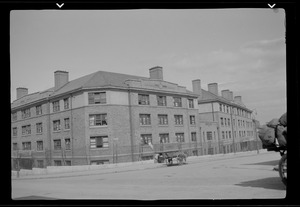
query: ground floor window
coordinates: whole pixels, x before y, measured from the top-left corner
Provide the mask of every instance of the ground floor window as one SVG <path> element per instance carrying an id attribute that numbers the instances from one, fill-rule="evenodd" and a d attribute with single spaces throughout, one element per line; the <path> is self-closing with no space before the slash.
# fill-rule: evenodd
<path id="1" fill-rule="evenodd" d="M 213 155 L 214 153 L 214 148 L 208 148 L 208 153 L 209 155 Z"/>
<path id="2" fill-rule="evenodd" d="M 169 134 L 167 133 L 162 133 L 164 134 L 159 134 L 160 139 L 160 143 L 169 143 Z"/>
<path id="3" fill-rule="evenodd" d="M 90 138 L 90 148 L 94 149 L 95 148 L 108 148 L 109 144 L 108 143 L 108 136 L 93 136 L 91 137 Z"/>
<path id="4" fill-rule="evenodd" d="M 37 167 L 40 168 L 44 168 L 44 160 L 37 160 Z"/>
<path id="5" fill-rule="evenodd" d="M 91 160 L 91 165 L 98 165 L 105 164 L 109 164 L 109 160 L 93 160 L 92 162 Z"/>
<path id="6" fill-rule="evenodd" d="M 62 166 L 62 161 L 60 160 L 54 160 L 54 166 Z"/>
<path id="7" fill-rule="evenodd" d="M 65 160 L 65 165 L 67 166 L 71 166 L 71 160 Z"/>
<path id="8" fill-rule="evenodd" d="M 152 134 L 141 134 L 141 144 L 143 145 L 147 145 L 148 143 L 152 143 Z"/>

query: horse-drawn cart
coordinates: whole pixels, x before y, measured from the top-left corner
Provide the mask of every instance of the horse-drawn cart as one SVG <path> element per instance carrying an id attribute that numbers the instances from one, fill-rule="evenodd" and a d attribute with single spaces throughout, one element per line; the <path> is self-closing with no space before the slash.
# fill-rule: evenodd
<path id="1" fill-rule="evenodd" d="M 156 154 L 155 158 L 158 163 L 166 163 L 167 166 L 174 165 L 179 165 L 186 164 L 187 155 L 186 154 L 182 152 L 177 150 L 172 150 L 174 151 L 161 152 L 157 154 Z"/>

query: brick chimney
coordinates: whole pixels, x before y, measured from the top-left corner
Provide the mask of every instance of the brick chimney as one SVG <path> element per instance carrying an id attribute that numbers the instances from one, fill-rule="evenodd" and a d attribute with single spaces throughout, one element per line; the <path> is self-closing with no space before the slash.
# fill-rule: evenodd
<path id="1" fill-rule="evenodd" d="M 218 96 L 218 84 L 216 83 L 212 83 L 208 84 L 208 91 Z"/>
<path id="2" fill-rule="evenodd" d="M 150 68 L 149 71 L 150 75 L 150 79 L 163 80 L 163 68 L 159 66 L 155 66 L 157 67 Z"/>
<path id="3" fill-rule="evenodd" d="M 234 102 L 241 103 L 242 103 L 242 97 L 240 96 L 235 96 L 234 98 Z"/>
<path id="4" fill-rule="evenodd" d="M 28 95 L 28 89 L 27 88 L 19 87 L 16 89 L 16 93 L 17 99 L 18 99 L 26 95 Z"/>
<path id="5" fill-rule="evenodd" d="M 233 101 L 233 92 L 231 91 L 229 91 L 229 100 L 232 101 Z"/>
<path id="6" fill-rule="evenodd" d="M 230 100 L 230 94 L 228 93 L 230 93 L 228 89 L 226 90 L 222 90 L 221 93 L 222 97 L 228 100 Z"/>
<path id="7" fill-rule="evenodd" d="M 201 84 L 201 80 L 199 79 L 194 80 L 192 82 L 193 92 L 198 95 L 199 95 L 198 100 L 202 98 L 202 93 Z"/>
<path id="8" fill-rule="evenodd" d="M 59 71 L 55 71 L 54 74 L 55 83 L 54 90 L 57 90 L 58 89 L 67 83 L 68 83 L 69 79 L 68 73 L 67 71 L 63 71 L 57 70 Z"/>

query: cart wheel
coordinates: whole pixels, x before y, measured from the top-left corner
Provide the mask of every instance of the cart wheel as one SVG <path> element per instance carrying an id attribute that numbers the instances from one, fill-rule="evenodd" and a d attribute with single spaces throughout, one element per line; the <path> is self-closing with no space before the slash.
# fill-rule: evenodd
<path id="1" fill-rule="evenodd" d="M 279 174 L 281 179 L 285 186 L 287 185 L 287 154 L 284 154 L 281 158 L 279 162 Z"/>

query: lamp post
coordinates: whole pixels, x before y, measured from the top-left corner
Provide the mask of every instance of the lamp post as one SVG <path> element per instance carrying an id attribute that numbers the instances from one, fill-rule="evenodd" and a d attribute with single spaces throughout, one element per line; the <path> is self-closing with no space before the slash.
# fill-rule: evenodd
<path id="1" fill-rule="evenodd" d="M 253 114 L 252 119 L 254 126 L 254 132 L 256 143 L 257 154 L 259 154 L 258 143 L 257 135 L 256 122 L 256 117 L 257 113 L 256 109 L 253 109 L 254 112 L 255 110 L 255 114 Z"/>

